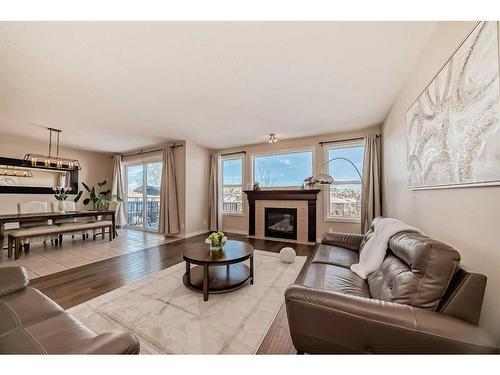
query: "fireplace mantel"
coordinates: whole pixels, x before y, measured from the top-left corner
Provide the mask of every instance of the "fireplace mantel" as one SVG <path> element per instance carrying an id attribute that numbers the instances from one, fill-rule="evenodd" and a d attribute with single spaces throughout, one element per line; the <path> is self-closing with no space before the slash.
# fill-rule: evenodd
<path id="1" fill-rule="evenodd" d="M 250 203 L 251 200 L 311 200 L 316 201 L 317 195 L 321 190 L 319 189 L 314 189 L 294 190 L 288 189 L 290 190 L 244 190 L 244 192 L 247 196 Z"/>
<path id="2" fill-rule="evenodd" d="M 249 204 L 249 235 L 255 236 L 255 201 L 261 200 L 270 201 L 307 201 L 307 219 L 308 233 L 307 237 L 309 242 L 316 242 L 316 206 L 317 194 L 322 190 L 316 189 L 293 190 L 289 189 L 290 190 L 244 190 L 244 192 L 247 196 Z"/>

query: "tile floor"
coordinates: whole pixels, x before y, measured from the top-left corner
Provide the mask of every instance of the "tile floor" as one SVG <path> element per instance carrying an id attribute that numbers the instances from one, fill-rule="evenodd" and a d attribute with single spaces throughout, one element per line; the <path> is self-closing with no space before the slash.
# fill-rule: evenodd
<path id="1" fill-rule="evenodd" d="M 64 235 L 63 243 L 62 247 L 56 247 L 50 244 L 49 240 L 45 246 L 42 242 L 31 243 L 29 254 L 22 253 L 18 260 L 13 260 L 7 257 L 7 250 L 3 249 L 3 256 L 0 260 L 0 267 L 14 264 L 18 264 L 24 267 L 27 271 L 31 279 L 107 259 L 125 254 L 142 250 L 154 246 L 166 243 L 172 242 L 178 239 L 174 237 L 165 237 L 164 235 L 127 229 L 119 229 L 117 238 L 110 242 L 107 238 L 103 239 L 99 235 L 94 242 L 90 232 L 90 238 L 84 241 L 81 235 L 75 234 L 74 240 L 70 235 Z"/>

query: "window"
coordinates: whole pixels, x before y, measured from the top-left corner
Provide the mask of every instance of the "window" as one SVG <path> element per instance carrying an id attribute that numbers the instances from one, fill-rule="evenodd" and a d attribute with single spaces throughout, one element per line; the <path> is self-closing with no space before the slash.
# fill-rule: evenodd
<path id="1" fill-rule="evenodd" d="M 222 188 L 223 196 L 223 213 L 230 214 L 242 214 L 242 193 L 243 157 L 231 157 L 233 158 L 222 159 L 222 180 L 223 190 Z"/>
<path id="2" fill-rule="evenodd" d="M 280 188 L 293 187 L 297 188 L 301 186 L 306 178 L 313 174 L 313 155 L 311 150 L 303 151 L 280 153 L 270 155 L 254 156 L 253 161 L 253 181 L 259 183 L 260 187 L 265 188 Z"/>
<path id="3" fill-rule="evenodd" d="M 328 173 L 334 178 L 334 182 L 327 191 L 327 219 L 337 219 L 347 221 L 359 222 L 361 214 L 361 194 L 362 190 L 361 179 L 353 165 L 344 159 L 332 160 L 328 165 Z M 334 158 L 344 158 L 350 160 L 356 167 L 362 176 L 363 170 L 364 146 L 364 140 L 338 143 L 333 146 L 326 149 L 326 160 L 330 160 Z"/>

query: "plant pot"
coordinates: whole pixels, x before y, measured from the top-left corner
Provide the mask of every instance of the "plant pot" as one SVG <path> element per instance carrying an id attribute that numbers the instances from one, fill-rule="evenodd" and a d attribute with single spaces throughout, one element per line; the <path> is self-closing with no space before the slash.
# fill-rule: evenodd
<path id="1" fill-rule="evenodd" d="M 223 246 L 214 246 L 210 245 L 209 248 L 209 249 L 211 252 L 214 251 L 218 251 L 222 250 Z"/>
<path id="2" fill-rule="evenodd" d="M 65 202 L 61 200 L 58 203 L 58 210 L 60 213 L 64 213 L 65 211 Z"/>

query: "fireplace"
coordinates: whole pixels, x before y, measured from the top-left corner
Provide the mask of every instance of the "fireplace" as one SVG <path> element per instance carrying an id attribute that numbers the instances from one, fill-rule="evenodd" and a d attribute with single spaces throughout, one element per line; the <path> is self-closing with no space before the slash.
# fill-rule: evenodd
<path id="1" fill-rule="evenodd" d="M 271 237 L 295 240 L 297 239 L 297 208 L 283 208 L 265 207 L 265 237 Z"/>

